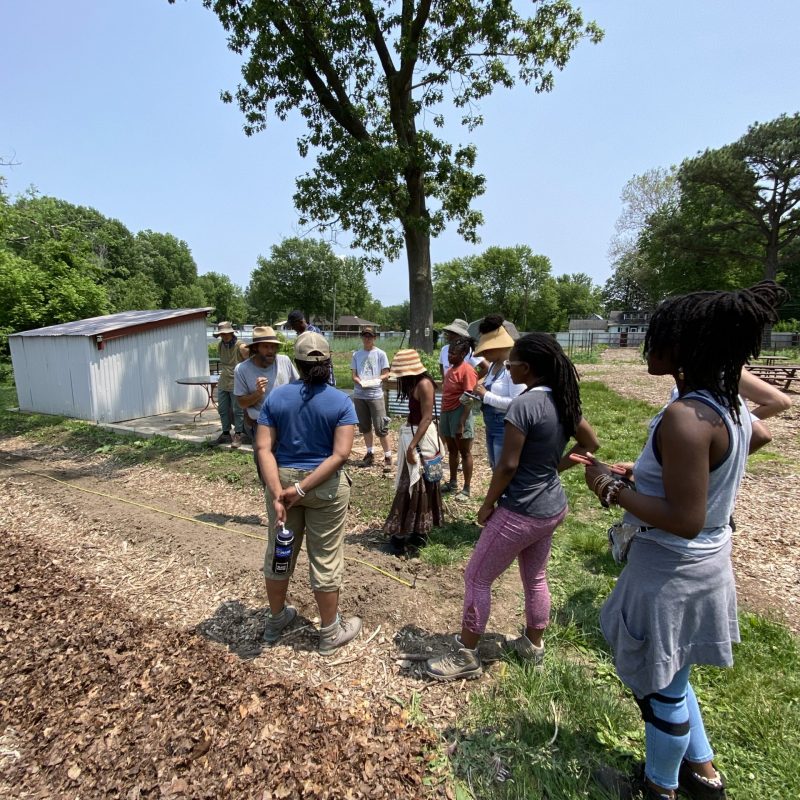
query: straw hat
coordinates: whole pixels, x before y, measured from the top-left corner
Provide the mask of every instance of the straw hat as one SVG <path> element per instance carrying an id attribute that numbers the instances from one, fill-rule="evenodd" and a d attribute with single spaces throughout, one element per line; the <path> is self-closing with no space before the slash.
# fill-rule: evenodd
<path id="1" fill-rule="evenodd" d="M 262 342 L 269 342 L 280 343 L 280 340 L 271 326 L 256 326 L 253 330 L 250 345 L 256 344 Z"/>
<path id="2" fill-rule="evenodd" d="M 426 368 L 423 364 L 417 351 L 413 349 L 405 349 L 397 351 L 392 361 L 389 375 L 393 378 L 399 378 L 407 376 L 418 375 L 425 372 Z"/>
<path id="3" fill-rule="evenodd" d="M 222 321 L 218 323 L 216 330 L 212 333 L 213 337 L 217 338 L 224 334 L 230 333 L 233 334 L 235 333 L 230 321 Z"/>
<path id="4" fill-rule="evenodd" d="M 470 337 L 467 321 L 457 318 L 448 325 L 444 326 L 443 331 L 453 333 L 463 337 Z"/>
<path id="5" fill-rule="evenodd" d="M 297 337 L 294 346 L 294 355 L 296 360 L 304 362 L 321 362 L 330 359 L 331 355 L 330 345 L 325 337 L 319 333 L 307 331 Z"/>
<path id="6" fill-rule="evenodd" d="M 501 325 L 498 329 L 481 335 L 478 345 L 474 350 L 474 355 L 477 355 L 485 351 L 495 349 L 507 349 L 514 346 L 515 341 L 508 332 L 505 327 Z"/>

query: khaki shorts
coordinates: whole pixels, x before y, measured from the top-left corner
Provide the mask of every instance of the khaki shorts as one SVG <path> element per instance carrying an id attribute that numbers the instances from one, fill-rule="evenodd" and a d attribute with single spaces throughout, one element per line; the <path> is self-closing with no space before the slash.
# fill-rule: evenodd
<path id="1" fill-rule="evenodd" d="M 440 415 L 439 432 L 442 437 L 455 438 L 458 427 L 464 407 L 460 404 L 458 408 L 450 411 L 442 411 Z M 470 410 L 464 425 L 463 439 L 474 439 L 474 412 Z"/>
<path id="2" fill-rule="evenodd" d="M 266 506 L 269 522 L 268 542 L 264 560 L 263 570 L 265 577 L 271 580 L 288 580 L 293 573 L 298 555 L 305 537 L 309 563 L 309 578 L 312 590 L 327 592 L 339 590 L 342 583 L 344 567 L 344 539 L 345 519 L 350 497 L 350 479 L 343 470 L 339 470 L 331 478 L 309 492 L 287 511 L 286 527 L 294 533 L 294 543 L 292 561 L 288 573 L 276 574 L 272 571 L 275 543 L 275 526 L 276 516 L 270 493 L 265 491 Z M 309 475 L 311 471 L 280 467 L 279 472 L 282 487 L 287 488 Z"/>
<path id="3" fill-rule="evenodd" d="M 390 418 L 386 416 L 386 409 L 383 397 L 372 399 L 354 398 L 353 401 L 358 421 L 358 426 L 360 434 L 370 433 L 374 430 L 378 437 L 383 437 L 388 434 Z"/>

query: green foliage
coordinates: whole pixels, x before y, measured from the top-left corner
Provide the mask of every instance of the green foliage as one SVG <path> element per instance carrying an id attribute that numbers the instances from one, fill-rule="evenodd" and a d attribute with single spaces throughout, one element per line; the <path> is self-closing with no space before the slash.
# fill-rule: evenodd
<path id="1" fill-rule="evenodd" d="M 352 232 L 354 244 L 369 253 L 375 268 L 381 267 L 377 253 L 394 260 L 405 245 L 409 269 L 413 345 L 430 349 L 432 316 L 430 241 L 451 221 L 466 240 L 475 242 L 482 215 L 470 206 L 484 191 L 485 177 L 474 172 L 477 152 L 472 144 L 453 146 L 434 133 L 445 124 L 446 98 L 459 110 L 462 122 L 470 131 L 483 122 L 477 104 L 497 87 L 509 88 L 518 81 L 540 92 L 552 89 L 555 69 L 562 69 L 580 40 L 600 41 L 601 31 L 566 0 L 542 0 L 531 17 L 521 16 L 512 3 L 489 0 L 444 3 L 370 2 L 313 3 L 313 10 L 304 3 L 203 0 L 216 13 L 228 34 L 229 49 L 245 55 L 244 80 L 234 95 L 225 93 L 224 100 L 237 103 L 245 118 L 245 132 L 249 135 L 265 129 L 270 111 L 282 120 L 298 110 L 308 129 L 297 141 L 301 156 L 315 153 L 316 165 L 298 180 L 294 201 L 304 225 L 314 219 L 320 231 L 342 228 Z M 419 115 L 432 114 L 433 128 L 418 123 Z"/>
<path id="2" fill-rule="evenodd" d="M 334 311 L 334 295 L 337 319 L 341 314 L 360 315 L 370 299 L 363 264 L 359 259 L 338 257 L 327 242 L 308 238 L 289 238 L 272 247 L 269 260 L 259 256 L 257 268 L 252 272 L 247 299 L 254 320 L 274 322 L 288 311 L 299 307 L 309 318 L 316 315 L 330 320 Z"/>
<path id="3" fill-rule="evenodd" d="M 592 284 L 591 278 L 585 274 L 563 275 L 555 279 L 551 275 L 551 266 L 548 257 L 534 254 L 528 246 L 490 247 L 483 254 L 456 259 L 434 265 L 434 313 L 436 318 L 450 320 L 460 318 L 472 321 L 492 312 L 500 313 L 524 331 L 538 330 L 553 331 L 566 328 L 570 315 L 588 315 L 601 309 L 600 290 Z"/>
<path id="4" fill-rule="evenodd" d="M 201 288 L 196 282 L 196 267 L 186 244 L 169 235 L 145 231 L 134 237 L 120 221 L 107 218 L 94 209 L 75 205 L 53 197 L 41 196 L 32 191 L 12 202 L 0 192 L 0 288 L 5 299 L 0 313 L 0 336 L 5 337 L 8 333 L 118 311 L 167 307 L 203 306 L 206 302 Z M 6 348 L 3 338 L 0 348 Z"/>
<path id="5" fill-rule="evenodd" d="M 653 206 L 637 230 L 637 240 L 617 257 L 615 276 L 606 288 L 606 299 L 617 308 L 624 299 L 646 297 L 650 308 L 664 296 L 698 290 L 739 288 L 766 279 L 780 279 L 793 294 L 800 290 L 800 114 L 783 115 L 770 122 L 752 125 L 738 141 L 685 160 L 676 173 L 678 196 L 670 189 L 665 191 L 666 202 Z M 784 308 L 785 315 L 795 313 L 800 304 L 796 302 Z"/>
<path id="6" fill-rule="evenodd" d="M 206 305 L 201 288 L 185 290 L 197 282 L 197 267 L 187 243 L 168 233 L 160 233 L 145 229 L 136 235 L 136 243 L 140 261 L 140 269 L 149 275 L 161 293 L 158 299 L 158 308 L 176 308 Z M 180 288 L 177 296 L 172 296 Z"/>
<path id="7" fill-rule="evenodd" d="M 242 289 L 234 284 L 228 276 L 212 271 L 200 276 L 197 280 L 197 284 L 203 292 L 205 304 L 215 307 L 211 316 L 212 320 L 218 322 L 225 320 L 238 324 L 244 323 L 247 319 L 247 307 Z"/>
<path id="8" fill-rule="evenodd" d="M 773 332 L 800 332 L 800 320 L 793 318 L 781 320 L 772 327 Z"/>

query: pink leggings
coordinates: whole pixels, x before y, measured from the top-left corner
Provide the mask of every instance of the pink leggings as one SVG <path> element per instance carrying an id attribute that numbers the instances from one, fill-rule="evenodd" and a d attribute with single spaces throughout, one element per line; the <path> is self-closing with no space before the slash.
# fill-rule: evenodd
<path id="1" fill-rule="evenodd" d="M 484 634 L 490 612 L 492 584 L 517 558 L 525 596 L 526 626 L 538 631 L 548 625 L 551 601 L 546 575 L 546 567 L 550 552 L 553 532 L 567 515 L 566 506 L 558 515 L 548 518 L 529 517 L 499 507 L 494 512 L 482 532 L 465 572 L 465 598 L 462 624 L 465 629 L 476 634 Z"/>

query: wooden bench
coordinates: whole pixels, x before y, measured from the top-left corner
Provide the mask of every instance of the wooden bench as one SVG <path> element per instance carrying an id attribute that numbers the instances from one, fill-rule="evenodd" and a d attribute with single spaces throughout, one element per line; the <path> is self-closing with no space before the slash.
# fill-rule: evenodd
<path id="1" fill-rule="evenodd" d="M 793 383 L 800 383 L 800 366 L 796 365 L 748 365 L 747 368 L 752 374 L 770 384 L 779 387 L 784 392 L 788 391 Z"/>

